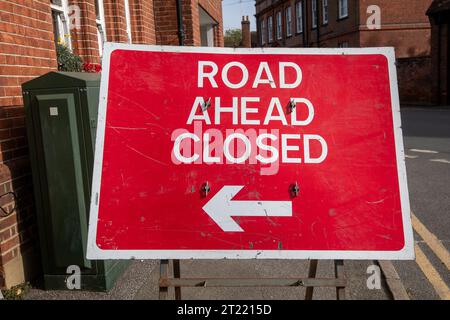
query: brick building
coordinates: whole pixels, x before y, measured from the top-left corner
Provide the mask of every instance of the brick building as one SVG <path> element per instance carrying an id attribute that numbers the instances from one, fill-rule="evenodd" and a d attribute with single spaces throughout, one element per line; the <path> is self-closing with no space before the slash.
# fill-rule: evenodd
<path id="1" fill-rule="evenodd" d="M 431 48 L 432 64 L 432 85 L 434 104 L 449 106 L 450 102 L 449 94 L 450 88 L 450 69 L 449 65 L 450 55 L 450 43 L 449 39 L 450 29 L 450 0 L 434 0 L 427 13 L 430 18 L 432 29 L 432 44 Z"/>
<path id="2" fill-rule="evenodd" d="M 21 84 L 38 76 L 57 69 L 55 42 L 63 43 L 84 60 L 94 63 L 99 63 L 104 41 L 164 45 L 223 46 L 222 0 L 7 0 L 0 0 L 0 208 L 0 288 L 9 287 L 20 283 L 37 273 L 40 269 L 38 241 L 33 204 L 33 196 L 21 91 Z"/>
<path id="3" fill-rule="evenodd" d="M 402 103 L 430 103 L 432 99 L 432 92 L 430 84 L 431 68 L 430 48 L 431 28 L 426 12 L 433 0 L 278 0 L 256 0 L 256 13 L 258 36 L 260 46 L 289 47 L 363 47 L 392 46 L 396 48 L 399 78 L 399 87 Z M 376 25 L 378 16 L 380 24 Z"/>

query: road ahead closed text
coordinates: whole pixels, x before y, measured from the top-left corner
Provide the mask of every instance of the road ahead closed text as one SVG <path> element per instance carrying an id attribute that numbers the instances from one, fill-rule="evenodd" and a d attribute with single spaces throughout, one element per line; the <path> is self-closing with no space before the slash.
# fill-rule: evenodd
<path id="1" fill-rule="evenodd" d="M 254 77 L 250 78 L 248 68 L 243 64 L 235 61 L 227 63 L 220 71 L 217 64 L 211 61 L 198 61 L 198 88 L 215 88 L 220 89 L 219 85 L 238 93 L 239 89 L 249 84 L 254 91 L 258 94 L 258 89 L 267 88 L 273 89 L 273 94 L 267 106 L 261 106 L 261 98 L 257 96 L 234 96 L 227 100 L 219 96 L 211 97 L 195 96 L 191 109 L 185 125 L 194 125 L 194 133 L 180 127 L 171 134 L 174 142 L 172 162 L 185 164 L 198 163 L 227 163 L 231 164 L 248 162 L 254 164 L 258 162 L 268 164 L 279 162 L 286 163 L 322 163 L 326 158 L 328 150 L 328 145 L 323 137 L 315 133 L 281 134 L 278 129 L 270 130 L 274 123 L 294 127 L 307 127 L 314 119 L 314 104 L 305 97 L 293 97 L 283 100 L 276 96 L 277 90 L 290 89 L 298 89 L 302 81 L 302 72 L 300 66 L 292 62 L 279 62 L 276 66 L 279 78 L 275 80 L 268 62 L 261 62 Z M 207 129 L 211 126 L 215 127 L 228 122 L 238 129 L 229 128 L 225 130 L 225 136 L 218 129 Z M 310 152 L 310 143 L 319 143 L 321 147 L 320 154 L 313 157 Z M 232 82 L 229 78 L 238 78 L 237 82 Z M 259 130 L 252 129 L 259 125 Z M 293 79 L 289 83 L 286 78 Z"/>

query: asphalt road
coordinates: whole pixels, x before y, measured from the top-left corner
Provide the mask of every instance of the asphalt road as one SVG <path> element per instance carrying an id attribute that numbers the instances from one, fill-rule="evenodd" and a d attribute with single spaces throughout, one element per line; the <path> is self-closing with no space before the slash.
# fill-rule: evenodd
<path id="1" fill-rule="evenodd" d="M 450 299 L 450 274 L 449 270 L 450 260 L 450 187 L 450 108 L 446 110 L 411 108 L 404 108 L 402 112 L 402 118 L 410 198 L 411 206 L 415 216 L 413 222 L 416 244 L 416 260 L 393 263 L 403 285 L 410 299 Z M 66 291 L 47 291 L 32 289 L 26 298 L 31 299 L 158 299 L 157 285 L 159 274 L 159 261 L 134 261 L 109 293 L 101 293 Z M 181 270 L 182 275 L 188 277 L 222 276 L 235 277 L 248 277 L 253 276 L 306 277 L 309 264 L 303 261 L 198 261 L 182 261 Z M 305 292 L 303 288 L 225 288 L 221 289 L 201 288 L 183 289 L 182 293 L 183 299 L 303 299 Z M 347 299 L 391 299 L 390 291 L 383 281 L 381 289 L 369 290 L 366 285 L 368 276 L 367 268 L 375 263 L 371 261 L 345 261 L 346 276 L 349 280 Z M 333 277 L 333 265 L 331 261 L 320 261 L 318 269 L 318 277 Z M 323 288 L 315 290 L 314 299 L 332 299 L 336 297 L 334 288 Z M 173 297 L 172 289 L 169 296 Z"/>
<path id="2" fill-rule="evenodd" d="M 450 300 L 450 273 L 448 268 L 450 264 L 450 257 L 447 250 L 450 250 L 450 110 L 409 108 L 402 110 L 402 119 L 411 209 L 418 220 L 413 220 L 414 235 L 419 252 L 416 247 L 416 262 L 395 262 L 394 264 L 411 299 L 437 299 L 445 297 Z M 441 243 L 444 248 L 440 248 L 435 242 Z M 424 257 L 420 254 L 420 250 L 424 252 Z M 424 227 L 430 232 L 423 231 Z"/>

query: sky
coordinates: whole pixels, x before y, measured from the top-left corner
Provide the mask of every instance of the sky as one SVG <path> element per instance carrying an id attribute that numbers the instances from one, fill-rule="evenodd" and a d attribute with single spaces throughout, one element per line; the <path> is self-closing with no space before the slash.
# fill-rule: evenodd
<path id="1" fill-rule="evenodd" d="M 223 15 L 224 31 L 231 29 L 241 28 L 241 24 L 242 16 L 248 15 L 251 23 L 250 27 L 252 31 L 256 30 L 256 23 L 254 15 L 255 13 L 255 0 L 223 0 L 222 3 L 223 11 Z"/>

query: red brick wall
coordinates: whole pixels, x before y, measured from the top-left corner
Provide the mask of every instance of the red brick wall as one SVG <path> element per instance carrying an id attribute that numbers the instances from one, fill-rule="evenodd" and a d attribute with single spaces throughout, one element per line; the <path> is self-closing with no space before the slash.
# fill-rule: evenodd
<path id="1" fill-rule="evenodd" d="M 144 44 L 156 44 L 156 37 L 154 13 L 154 7 L 153 0 L 129 0 L 131 20 L 132 29 L 132 33 L 133 43 Z"/>
<path id="2" fill-rule="evenodd" d="M 432 25 L 432 47 L 431 51 L 432 63 L 432 89 L 433 95 L 432 104 L 446 106 L 450 105 L 450 74 L 449 76 L 450 68 L 449 64 L 450 52 L 449 54 L 450 46 L 449 36 L 450 34 L 450 12 L 446 11 L 447 12 L 442 11 L 442 12 L 433 14 L 430 18 Z"/>
<path id="3" fill-rule="evenodd" d="M 6 210 L 10 210 L 16 205 L 17 211 L 5 218 L 0 210 L 0 287 L 14 285 L 23 281 L 28 269 L 36 271 L 35 267 L 27 266 L 30 256 L 39 253 L 34 210 L 30 163 L 29 162 L 21 87 L 23 83 L 57 68 L 56 54 L 51 13 L 50 0 L 0 0 L 0 196 L 9 192 L 14 192 L 18 198 L 17 205 L 11 195 L 0 197 L 0 205 Z M 132 37 L 134 43 L 178 45 L 177 24 L 175 0 L 129 0 Z M 94 63 L 100 62 L 100 53 L 98 48 L 94 0 L 70 0 L 69 4 L 78 6 L 81 10 L 81 23 L 77 28 L 70 31 L 73 51 L 84 59 Z M 107 40 L 115 42 L 127 42 L 124 0 L 104 0 L 104 6 Z M 198 0 L 183 0 L 183 21 L 187 31 L 187 44 L 200 45 L 200 35 L 198 23 Z M 221 24 L 216 29 L 216 45 L 223 45 L 221 0 L 203 0 L 201 5 Z"/>
<path id="4" fill-rule="evenodd" d="M 183 13 L 184 17 L 183 18 L 185 29 L 186 37 L 185 41 L 185 45 L 192 46 L 201 46 L 200 30 L 199 11 L 198 5 L 198 1 L 190 0 L 185 2 L 183 5 Z"/>
<path id="5" fill-rule="evenodd" d="M 431 98 L 430 93 L 430 78 L 428 73 L 432 72 L 429 64 L 431 29 L 426 12 L 433 0 L 348 0 L 349 18 L 338 19 L 338 1 L 329 0 L 329 20 L 327 25 L 323 25 L 322 14 L 322 1 L 318 0 L 319 16 L 319 47 L 337 47 L 346 42 L 349 47 L 368 47 L 391 46 L 395 47 L 397 58 L 401 59 L 401 65 L 398 69 L 399 74 L 400 94 L 401 101 L 406 104 L 415 103 L 429 103 Z M 306 32 L 287 37 L 285 33 L 285 8 L 290 5 L 293 12 L 292 21 L 295 21 L 295 4 L 299 0 L 287 0 L 275 2 L 268 0 L 257 0 L 256 4 L 257 12 L 257 21 L 266 20 L 268 16 L 273 15 L 274 27 L 273 33 L 275 38 L 276 23 L 275 16 L 276 12 L 282 10 L 283 28 L 283 39 L 274 45 L 279 46 L 293 47 L 318 46 L 317 39 L 317 30 L 311 30 L 311 0 L 302 0 L 308 4 L 303 17 L 306 21 Z M 366 13 L 369 5 L 376 5 L 380 7 L 381 29 L 369 30 L 367 26 L 367 20 L 371 13 Z M 258 33 L 261 26 L 258 23 Z M 409 59 L 405 58 L 421 58 L 419 59 Z M 291 26 L 295 29 L 295 23 Z"/>
<path id="6" fill-rule="evenodd" d="M 223 47 L 223 37 L 222 0 L 182 0 L 183 24 L 185 36 L 184 45 L 189 46 L 198 46 L 201 44 L 200 33 L 199 10 L 199 5 L 215 20 L 220 24 L 215 29 L 214 45 Z M 176 6 L 176 0 L 154 0 L 154 6 L 156 30 L 156 38 L 157 44 L 166 45 L 179 45 L 178 28 L 178 24 Z"/>
<path id="7" fill-rule="evenodd" d="M 81 8 L 81 24 L 80 28 L 72 29 L 71 34 L 73 50 L 78 55 L 85 61 L 96 63 L 100 63 L 100 55 L 98 43 L 96 22 L 94 0 L 70 0 L 70 4 L 77 5 Z M 156 44 L 154 17 L 153 8 L 153 0 L 129 0 L 131 25 L 132 42 L 142 44 Z M 125 4 L 123 0 L 104 0 L 104 9 L 107 41 L 116 42 L 128 42 L 128 37 L 126 31 Z"/>
<path id="8" fill-rule="evenodd" d="M 318 41 L 317 29 L 312 29 L 312 0 L 303 0 L 303 33 L 296 33 L 296 19 L 295 6 L 300 0 L 288 0 L 271 3 L 269 0 L 261 0 L 257 2 L 257 22 L 261 19 L 265 19 L 267 28 L 267 17 L 273 15 L 273 43 L 269 44 L 266 31 L 266 46 L 297 47 L 318 47 Z M 348 18 L 338 20 L 338 0 L 328 0 L 329 12 L 328 24 L 323 25 L 322 10 L 322 0 L 317 0 L 319 13 L 319 18 L 318 23 L 320 47 L 336 47 L 342 42 L 348 42 L 350 46 L 359 46 L 358 28 L 359 24 L 359 19 L 358 0 L 349 0 L 348 6 L 349 14 Z M 286 34 L 286 10 L 287 6 L 291 6 L 292 35 L 288 37 Z M 276 39 L 276 14 L 281 11 L 282 21 L 282 40 Z M 257 28 L 260 28 L 259 23 Z"/>
<path id="9" fill-rule="evenodd" d="M 94 0 L 70 0 L 69 4 L 78 6 L 81 10 L 81 23 L 80 28 L 75 28 L 70 31 L 72 42 L 73 52 L 81 57 L 84 61 L 88 61 L 94 63 L 100 63 L 100 55 L 98 43 Z"/>
<path id="10" fill-rule="evenodd" d="M 425 12 L 433 0 L 348 0 L 349 16 L 343 19 L 338 19 L 338 0 L 329 0 L 329 21 L 327 25 L 322 25 L 322 0 L 317 0 L 319 12 L 319 35 L 321 47 L 336 47 L 346 41 L 350 47 L 395 46 L 399 57 L 406 57 L 425 56 L 430 54 L 430 25 Z M 302 0 L 307 3 L 304 12 L 304 17 L 307 21 L 307 30 L 306 35 L 293 33 L 292 37 L 286 37 L 285 26 L 285 8 L 290 5 L 292 9 L 293 30 L 295 31 L 295 4 L 299 0 L 286 0 L 277 2 L 266 0 L 257 0 L 257 20 L 266 19 L 270 15 L 274 15 L 274 36 L 276 26 L 275 13 L 282 10 L 283 30 L 283 39 L 279 41 L 275 40 L 277 46 L 295 47 L 308 46 L 317 46 L 317 30 L 311 30 L 311 0 Z M 367 30 L 366 23 L 369 16 L 366 9 L 371 5 L 378 5 L 381 10 L 382 30 Z M 306 43 L 302 42 L 305 36 Z"/>
<path id="11" fill-rule="evenodd" d="M 378 46 L 392 46 L 396 48 L 396 55 L 399 58 L 430 56 L 431 27 L 426 12 L 431 4 L 432 0 L 408 0 L 406 4 L 404 0 L 362 0 L 360 5 L 361 25 L 361 46 L 369 47 Z M 368 15 L 366 12 L 369 5 L 379 5 L 381 12 L 381 30 L 367 30 L 366 22 Z"/>
<path id="12" fill-rule="evenodd" d="M 153 0 L 154 8 L 156 31 L 156 40 L 157 44 L 175 45 L 179 45 L 178 32 L 178 28 L 176 10 L 176 1 L 158 0 Z M 189 4 L 188 1 L 183 1 L 183 10 L 186 15 L 186 11 L 187 7 L 185 3 Z"/>
<path id="13" fill-rule="evenodd" d="M 124 43 L 128 42 L 128 38 L 126 32 L 126 23 L 124 2 L 117 0 L 104 0 L 104 9 L 106 24 L 106 31 L 107 41 L 114 42 L 120 42 Z"/>
<path id="14" fill-rule="evenodd" d="M 10 191 L 15 192 L 18 197 L 17 210 L 7 217 L 2 217 L 0 211 L 0 287 L 5 284 L 5 278 L 11 270 L 8 266 L 23 258 L 32 248 L 37 253 L 37 237 L 33 207 L 33 196 L 31 188 L 31 178 L 24 120 L 24 110 L 22 106 L 22 97 L 20 85 L 24 82 L 53 70 L 57 67 L 50 6 L 48 0 L 1 0 L 0 5 L 0 195 Z M 0 204 L 4 209 L 11 210 L 15 205 L 12 196 L 8 196 L 0 198 Z"/>
<path id="15" fill-rule="evenodd" d="M 430 57 L 414 57 L 410 58 L 401 58 L 397 59 L 397 70 L 399 82 L 399 91 L 400 99 L 403 105 L 429 105 L 432 101 L 432 65 Z"/>

